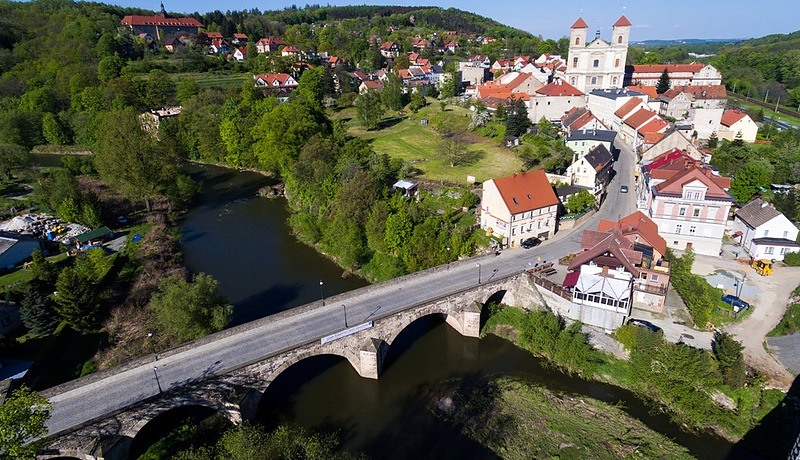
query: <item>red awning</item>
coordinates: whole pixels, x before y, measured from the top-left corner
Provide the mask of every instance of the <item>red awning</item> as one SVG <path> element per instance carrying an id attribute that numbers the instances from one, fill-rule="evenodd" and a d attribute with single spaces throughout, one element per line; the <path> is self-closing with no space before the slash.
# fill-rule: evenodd
<path id="1" fill-rule="evenodd" d="M 577 283 L 580 273 L 580 271 L 575 271 L 567 274 L 563 283 L 562 287 L 565 288 L 569 288 L 574 287 Z"/>

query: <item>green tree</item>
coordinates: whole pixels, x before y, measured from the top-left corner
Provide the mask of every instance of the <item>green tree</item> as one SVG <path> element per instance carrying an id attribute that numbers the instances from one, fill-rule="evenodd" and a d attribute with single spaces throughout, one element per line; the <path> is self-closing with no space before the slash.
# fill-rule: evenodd
<path id="1" fill-rule="evenodd" d="M 726 332 L 716 332 L 714 338 L 712 348 L 714 356 L 718 364 L 724 383 L 734 389 L 742 388 L 746 380 L 746 367 L 742 353 L 743 347 L 733 336 Z"/>
<path id="2" fill-rule="evenodd" d="M 526 104 L 522 99 L 513 99 L 508 102 L 508 106 L 505 125 L 506 127 L 506 135 L 518 137 L 526 132 L 528 127 L 531 125 Z"/>
<path id="3" fill-rule="evenodd" d="M 368 130 L 376 129 L 379 125 L 379 123 L 384 114 L 384 109 L 381 103 L 381 97 L 379 93 L 370 90 L 358 96 L 358 97 L 355 101 L 359 120 L 364 128 Z"/>
<path id="4" fill-rule="evenodd" d="M 151 300 L 158 323 L 161 329 L 178 342 L 183 342 L 201 337 L 223 329 L 229 322 L 233 309 L 218 293 L 218 282 L 211 276 L 204 273 L 197 273 L 189 283 L 180 276 L 172 276 L 161 281 L 156 292 Z"/>
<path id="5" fill-rule="evenodd" d="M 55 281 L 57 274 L 56 269 L 51 262 L 47 260 L 43 252 L 38 249 L 32 253 L 32 261 L 29 269 L 35 280 L 45 284 L 51 284 Z"/>
<path id="6" fill-rule="evenodd" d="M 150 71 L 148 79 L 143 82 L 144 86 L 144 93 L 142 98 L 147 106 L 151 108 L 165 107 L 174 96 L 176 88 L 175 84 L 169 74 L 159 69 L 155 69 Z"/>
<path id="7" fill-rule="evenodd" d="M 104 82 L 107 82 L 120 76 L 122 70 L 126 63 L 118 55 L 110 55 L 102 58 L 98 64 L 97 69 L 97 74 L 99 79 Z"/>
<path id="8" fill-rule="evenodd" d="M 33 459 L 43 445 L 41 438 L 47 434 L 45 423 L 50 416 L 51 405 L 44 397 L 24 386 L 12 392 L 0 407 L 0 452 L 4 458 L 17 459 Z"/>
<path id="9" fill-rule="evenodd" d="M 716 132 L 713 132 L 710 136 L 708 140 L 707 139 L 706 147 L 710 149 L 714 149 L 718 147 L 719 140 Z"/>
<path id="10" fill-rule="evenodd" d="M 453 167 L 463 164 L 473 155 L 469 148 L 469 143 L 465 130 L 455 130 L 444 124 L 440 129 L 439 154 Z"/>
<path id="11" fill-rule="evenodd" d="M 71 267 L 67 267 L 60 272 L 56 282 L 56 310 L 62 318 L 77 331 L 92 331 L 99 323 L 100 304 L 97 297 L 97 289 L 92 280 L 84 276 L 77 270 Z"/>
<path id="12" fill-rule="evenodd" d="M 24 168 L 28 164 L 30 157 L 29 151 L 25 147 L 16 144 L 0 143 L 0 178 L 11 179 L 11 172 L 14 170 Z"/>
<path id="13" fill-rule="evenodd" d="M 405 101 L 402 82 L 399 77 L 391 73 L 388 78 L 384 83 L 383 88 L 380 94 L 381 101 L 385 107 L 391 110 L 398 111 L 404 107 Z"/>
<path id="14" fill-rule="evenodd" d="M 141 129 L 135 112 L 131 109 L 107 113 L 104 117 L 103 129 L 99 136 L 99 144 L 94 156 L 95 165 L 101 177 L 111 186 L 117 188 L 131 200 L 142 202 L 151 210 L 151 200 L 162 193 L 175 178 L 178 166 L 178 159 L 174 147 L 165 142 L 161 142 Z"/>
<path id="15" fill-rule="evenodd" d="M 259 118 L 252 131 L 254 141 L 253 150 L 260 166 L 267 170 L 281 174 L 285 171 L 289 170 L 307 141 L 317 134 L 328 134 L 331 128 L 329 121 L 319 107 L 297 101 L 292 101 L 277 106 Z"/>
<path id="16" fill-rule="evenodd" d="M 65 129 L 55 115 L 48 112 L 43 115 L 42 124 L 43 135 L 49 144 L 64 145 L 69 143 L 69 137 Z"/>
<path id="17" fill-rule="evenodd" d="M 657 94 L 662 94 L 670 89 L 670 78 L 666 67 L 665 67 L 658 81 L 656 86 L 656 90 Z"/>
<path id="18" fill-rule="evenodd" d="M 739 168 L 731 182 L 730 193 L 740 203 L 747 203 L 756 193 L 758 188 L 767 186 L 770 182 L 772 173 L 761 161 L 749 161 L 744 167 Z"/>
<path id="19" fill-rule="evenodd" d="M 589 208 L 595 204 L 595 197 L 588 190 L 584 189 L 579 192 L 571 196 L 567 201 L 566 207 L 570 213 L 578 213 L 583 211 Z"/>
<path id="20" fill-rule="evenodd" d="M 425 96 L 419 91 L 416 91 L 411 94 L 410 103 L 410 108 L 415 112 L 425 107 L 427 103 Z"/>
<path id="21" fill-rule="evenodd" d="M 26 328 L 33 334 L 44 335 L 52 333 L 58 324 L 58 319 L 53 303 L 48 295 L 40 290 L 45 286 L 39 286 L 29 285 L 23 298 L 20 303 L 20 312 L 21 318 Z"/>
<path id="22" fill-rule="evenodd" d="M 324 85 L 324 80 L 326 77 L 326 71 L 324 67 L 319 66 L 314 68 L 306 70 L 301 76 L 298 82 L 297 93 L 305 96 L 308 100 L 312 101 L 321 108 L 323 99 L 326 94 L 326 89 Z"/>
<path id="23" fill-rule="evenodd" d="M 555 128 L 554 128 L 552 123 L 543 116 L 537 123 L 537 130 L 539 135 L 545 136 L 551 138 L 555 138 L 556 134 Z"/>
<path id="24" fill-rule="evenodd" d="M 440 86 L 439 91 L 442 98 L 448 98 L 456 96 L 458 91 L 457 80 L 453 74 L 445 74 L 443 77 L 443 81 Z"/>
<path id="25" fill-rule="evenodd" d="M 176 98 L 179 103 L 183 104 L 187 101 L 192 97 L 200 93 L 200 89 L 198 84 L 196 80 L 191 78 L 186 78 L 179 81 L 176 86 Z M 249 86 L 253 83 L 248 82 Z"/>

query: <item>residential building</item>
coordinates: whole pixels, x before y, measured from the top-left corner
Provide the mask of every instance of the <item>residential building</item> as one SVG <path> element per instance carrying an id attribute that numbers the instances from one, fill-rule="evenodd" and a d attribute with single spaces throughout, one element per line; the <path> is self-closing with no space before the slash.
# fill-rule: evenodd
<path id="1" fill-rule="evenodd" d="M 587 38 L 588 25 L 580 17 L 571 27 L 570 42 L 567 63 L 566 77 L 569 83 L 585 93 L 602 88 L 622 88 L 624 78 L 629 36 L 631 24 L 625 16 L 621 16 L 612 26 L 612 35 L 610 43 L 600 38 L 599 32 L 590 43 Z"/>
<path id="2" fill-rule="evenodd" d="M 286 45 L 281 38 L 273 37 L 268 38 L 262 38 L 256 42 L 256 49 L 259 54 L 262 54 L 279 51 L 280 47 Z"/>
<path id="3" fill-rule="evenodd" d="M 163 43 L 164 48 L 171 53 L 175 52 L 180 48 L 184 46 L 182 42 L 176 37 L 171 37 L 164 40 Z"/>
<path id="4" fill-rule="evenodd" d="M 704 157 L 698 146 L 684 134 L 677 130 L 673 130 L 668 132 L 661 140 L 642 152 L 641 159 L 642 163 L 647 164 L 667 153 L 676 151 L 677 150 L 682 151 L 689 155 L 694 160 L 700 160 Z"/>
<path id="5" fill-rule="evenodd" d="M 657 97 L 660 103 L 659 112 L 660 115 L 670 117 L 677 120 L 682 119 L 688 119 L 690 114 L 690 110 L 692 103 L 692 97 L 690 93 L 685 92 L 672 88 Z"/>
<path id="6" fill-rule="evenodd" d="M 744 112 L 734 109 L 729 109 L 722 114 L 720 122 L 720 127 L 717 135 L 719 139 L 735 140 L 738 136 L 742 141 L 751 143 L 755 142 L 758 130 L 756 123 Z"/>
<path id="7" fill-rule="evenodd" d="M 587 108 L 605 125 L 613 129 L 615 121 L 615 112 L 632 99 L 635 98 L 640 100 L 646 105 L 650 97 L 640 92 L 627 89 L 600 89 L 593 90 L 587 94 Z"/>
<path id="8" fill-rule="evenodd" d="M 580 156 L 576 153 L 573 158 L 573 162 L 567 169 L 566 174 L 571 180 L 571 184 L 589 188 L 594 197 L 597 204 L 601 203 L 603 197 L 610 182 L 613 162 L 613 157 L 609 150 L 603 145 L 599 144 L 592 148 L 585 155 Z"/>
<path id="9" fill-rule="evenodd" d="M 587 131 L 600 130 L 607 131 L 610 129 L 598 119 L 585 107 L 573 107 L 560 119 L 562 128 L 569 134 L 576 131 Z"/>
<path id="10" fill-rule="evenodd" d="M 400 51 L 400 49 L 397 43 L 392 41 L 381 44 L 380 51 L 383 56 L 388 59 L 392 59 L 396 57 Z"/>
<path id="11" fill-rule="evenodd" d="M 634 114 L 642 110 L 648 110 L 649 106 L 645 101 L 640 98 L 631 98 L 617 110 L 614 113 L 612 128 L 618 132 L 622 131 L 624 124 L 624 120 Z"/>
<path id="12" fill-rule="evenodd" d="M 40 244 L 38 240 L 23 237 L 17 234 L 7 233 L 3 233 L 0 237 L 0 270 L 7 269 L 11 269 L 31 256 L 33 252 L 40 248 Z"/>
<path id="13" fill-rule="evenodd" d="M 614 131 L 602 129 L 583 129 L 570 132 L 564 144 L 575 152 L 578 157 L 586 155 L 590 150 L 599 145 L 603 145 L 610 153 L 613 149 L 613 143 L 617 133 Z"/>
<path id="14" fill-rule="evenodd" d="M 664 132 L 670 124 L 659 118 L 657 113 L 645 108 L 640 108 L 639 110 L 628 116 L 622 121 L 620 132 L 620 138 L 638 152 L 639 148 L 644 144 L 644 139 L 647 133 L 657 133 Z"/>
<path id="15" fill-rule="evenodd" d="M 273 74 L 266 74 L 254 75 L 255 83 L 255 87 L 270 91 L 270 93 L 275 95 L 280 101 L 286 101 L 291 93 L 297 88 L 298 84 L 297 80 L 289 74 L 281 73 L 277 73 Z"/>
<path id="16" fill-rule="evenodd" d="M 625 80 L 627 85 L 636 84 L 656 86 L 666 68 L 670 79 L 670 87 L 689 85 L 707 86 L 710 85 L 721 85 L 721 73 L 715 68 L 709 64 L 704 64 L 695 62 L 690 64 L 669 64 L 639 65 L 627 66 L 625 70 Z"/>
<path id="17" fill-rule="evenodd" d="M 247 44 L 249 39 L 247 35 L 242 33 L 235 33 L 233 34 L 232 43 L 237 46 L 241 45 L 245 45 Z"/>
<path id="18" fill-rule="evenodd" d="M 633 291 L 633 306 L 639 308 L 657 312 L 663 312 L 671 271 L 669 263 L 664 258 L 667 249 L 666 242 L 658 233 L 658 226 L 639 210 L 632 214 L 624 217 L 618 221 L 601 220 L 598 226 L 598 232 L 606 232 L 615 227 L 633 244 L 633 249 L 642 253 L 641 263 L 636 265 L 640 272 L 638 277 L 634 278 Z"/>
<path id="19" fill-rule="evenodd" d="M 586 103 L 585 95 L 576 88 L 568 83 L 561 81 L 555 81 L 535 90 L 528 104 L 528 116 L 534 123 L 543 118 L 552 121 L 560 121 L 565 114 L 575 107 L 585 107 Z M 530 78 L 531 74 L 520 74 L 529 76 L 526 81 L 540 83 L 534 78 Z"/>
<path id="20" fill-rule="evenodd" d="M 556 232 L 559 201 L 543 170 L 536 170 L 488 180 L 483 183 L 483 193 L 481 207 L 480 225 L 487 233 L 500 238 L 503 244 L 513 247 L 530 237 L 546 240 Z"/>
<path id="21" fill-rule="evenodd" d="M 728 191 L 730 187 L 730 178 L 721 176 L 683 151 L 673 151 L 656 158 L 645 167 L 645 173 L 643 195 L 637 203 L 640 210 L 646 210 L 648 215 L 658 226 L 660 234 L 666 239 L 668 247 L 681 250 L 693 248 L 696 253 L 706 255 L 718 255 L 733 198 Z"/>
<path id="22" fill-rule="evenodd" d="M 205 26 L 194 18 L 183 17 L 183 18 L 169 18 L 162 3 L 160 12 L 154 16 L 134 15 L 125 15 L 120 22 L 133 34 L 136 35 L 144 33 L 149 34 L 159 40 L 183 34 L 197 35 L 200 28 Z"/>
<path id="23" fill-rule="evenodd" d="M 236 61 L 241 62 L 245 60 L 246 58 L 247 52 L 247 48 L 245 47 L 240 47 L 235 49 L 232 55 L 232 58 Z"/>
<path id="24" fill-rule="evenodd" d="M 291 57 L 296 58 L 300 57 L 302 51 L 298 48 L 293 45 L 286 45 L 288 46 L 284 46 L 281 50 L 281 56 L 286 57 Z"/>
<path id="25" fill-rule="evenodd" d="M 785 255 L 792 252 L 800 252 L 800 245 L 797 241 L 798 229 L 792 222 L 770 204 L 760 199 L 755 199 L 734 213 L 733 236 L 738 239 L 740 244 L 751 258 L 760 259 L 783 260 Z"/>

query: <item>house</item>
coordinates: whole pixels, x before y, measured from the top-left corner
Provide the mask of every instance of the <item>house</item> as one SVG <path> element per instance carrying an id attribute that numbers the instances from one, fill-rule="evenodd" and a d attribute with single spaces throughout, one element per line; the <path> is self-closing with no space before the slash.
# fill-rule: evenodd
<path id="1" fill-rule="evenodd" d="M 427 48 L 429 45 L 429 41 L 418 36 L 417 37 L 411 39 L 411 47 L 417 50 L 421 50 Z"/>
<path id="2" fill-rule="evenodd" d="M 366 80 L 362 81 L 358 88 L 359 94 L 363 94 L 369 91 L 381 91 L 384 84 L 380 81 L 372 80 Z"/>
<path id="3" fill-rule="evenodd" d="M 404 197 L 413 197 L 419 195 L 418 184 L 405 180 L 401 179 L 392 185 L 393 190 L 402 192 Z"/>
<path id="4" fill-rule="evenodd" d="M 209 54 L 227 54 L 231 52 L 230 46 L 224 39 L 220 38 L 212 38 L 208 50 Z"/>
<path id="5" fill-rule="evenodd" d="M 246 58 L 247 52 L 247 48 L 245 47 L 240 47 L 235 49 L 232 55 L 233 59 L 236 61 L 241 62 L 245 60 Z"/>
<path id="6" fill-rule="evenodd" d="M 163 43 L 164 48 L 171 53 L 175 52 L 180 48 L 184 46 L 182 42 L 176 37 L 171 37 L 164 40 Z"/>
<path id="7" fill-rule="evenodd" d="M 330 68 L 334 68 L 339 67 L 344 65 L 344 60 L 340 58 L 337 56 L 330 56 L 327 61 L 328 65 Z"/>
<path id="8" fill-rule="evenodd" d="M 40 249 L 40 244 L 38 240 L 23 237 L 15 233 L 4 233 L 0 235 L 0 271 L 4 269 L 11 269 L 31 256 L 36 250 Z"/>
<path id="9" fill-rule="evenodd" d="M 658 119 L 658 114 L 655 112 L 645 108 L 641 108 L 624 118 L 620 126 L 621 128 L 619 132 L 621 140 L 625 142 L 636 150 L 638 149 L 641 144 L 639 137 L 639 132 L 653 120 Z"/>
<path id="10" fill-rule="evenodd" d="M 290 57 L 297 58 L 301 55 L 301 50 L 298 48 L 292 45 L 286 45 L 288 46 L 284 46 L 281 50 L 281 56 L 286 57 Z"/>
<path id="11" fill-rule="evenodd" d="M 198 35 L 199 29 L 205 26 L 194 18 L 182 17 L 184 18 L 172 18 L 168 17 L 162 3 L 161 11 L 157 14 L 153 16 L 135 15 L 126 15 L 120 20 L 121 24 L 127 28 L 131 34 L 137 35 L 143 33 L 148 34 L 154 37 L 159 41 L 174 36 L 183 34 Z"/>
<path id="12" fill-rule="evenodd" d="M 75 241 L 77 248 L 82 249 L 98 245 L 107 240 L 114 234 L 107 226 L 103 226 L 96 229 L 75 236 Z"/>
<path id="13" fill-rule="evenodd" d="M 721 176 L 683 151 L 673 151 L 656 158 L 646 166 L 643 186 L 637 206 L 649 216 L 658 226 L 660 234 L 666 239 L 668 247 L 681 250 L 692 248 L 699 254 L 717 256 L 720 250 L 730 208 L 734 200 L 728 191 L 730 187 L 730 178 Z"/>
<path id="14" fill-rule="evenodd" d="M 445 42 L 443 47 L 439 51 L 442 53 L 446 52 L 455 53 L 459 47 L 459 42 L 454 40 L 450 40 Z"/>
<path id="15" fill-rule="evenodd" d="M 528 106 L 528 116 L 534 123 L 543 118 L 552 121 L 560 121 L 562 117 L 572 109 L 576 107 L 584 107 L 586 103 L 585 95 L 576 88 L 568 83 L 559 80 L 546 85 L 534 90 L 534 93 L 530 99 Z"/>
<path id="16" fill-rule="evenodd" d="M 384 57 L 388 59 L 392 59 L 397 56 L 400 51 L 400 49 L 397 43 L 393 41 L 389 41 L 384 43 L 380 47 L 380 52 Z"/>
<path id="17" fill-rule="evenodd" d="M 293 91 L 297 88 L 298 84 L 297 80 L 289 74 L 281 73 L 276 73 L 274 74 L 266 74 L 254 75 L 255 83 L 255 87 L 263 89 L 276 96 L 278 100 L 285 102 Z"/>
<path id="18" fill-rule="evenodd" d="M 612 26 L 611 42 L 604 41 L 598 34 L 591 42 L 587 38 L 588 24 L 580 17 L 571 27 L 566 74 L 567 81 L 583 93 L 587 93 L 600 88 L 622 88 L 625 72 L 625 65 L 631 24 L 625 16 L 621 16 Z"/>
<path id="19" fill-rule="evenodd" d="M 648 104 L 640 98 L 631 98 L 618 109 L 614 113 L 612 128 L 619 132 L 621 131 L 625 120 L 632 115 L 642 109 L 648 110 L 649 108 Z"/>
<path id="20" fill-rule="evenodd" d="M 581 156 L 575 154 L 573 158 L 573 162 L 567 169 L 566 176 L 570 177 L 572 185 L 587 187 L 594 196 L 597 204 L 601 202 L 611 178 L 611 174 L 613 167 L 613 157 L 609 150 L 603 145 L 599 144 L 589 150 L 585 155 Z"/>
<path id="21" fill-rule="evenodd" d="M 691 94 L 677 89 L 672 88 L 657 97 L 660 103 L 659 112 L 660 115 L 670 117 L 676 119 L 688 119 L 693 99 Z"/>
<path id="22" fill-rule="evenodd" d="M 705 64 L 694 62 L 690 64 L 670 64 L 636 65 L 626 67 L 625 81 L 627 85 L 634 84 L 639 84 L 652 86 L 656 86 L 665 69 L 670 77 L 670 87 L 689 85 L 707 86 L 712 85 L 721 85 L 721 73 L 715 68 L 709 64 Z"/>
<path id="23" fill-rule="evenodd" d="M 703 155 L 699 147 L 681 132 L 678 130 L 668 131 L 663 138 L 642 152 L 642 163 L 646 164 L 651 162 L 656 158 L 660 157 L 665 154 L 677 150 L 685 152 L 694 160 L 701 160 Z"/>
<path id="24" fill-rule="evenodd" d="M 627 89 L 599 89 L 591 91 L 587 95 L 587 108 L 606 126 L 612 129 L 615 127 L 615 113 L 624 105 L 632 99 L 638 99 L 646 106 L 649 100 L 648 96 L 640 92 Z"/>
<path id="25" fill-rule="evenodd" d="M 249 39 L 247 35 L 243 33 L 234 33 L 233 36 L 232 43 L 235 45 L 246 45 Z"/>
<path id="26" fill-rule="evenodd" d="M 503 141 L 505 146 L 509 148 L 516 147 L 520 145 L 520 140 L 518 137 L 514 136 L 506 136 Z"/>
<path id="27" fill-rule="evenodd" d="M 599 145 L 603 145 L 610 153 L 613 148 L 613 143 L 617 133 L 615 131 L 600 129 L 584 129 L 577 131 L 572 131 L 565 140 L 565 145 L 575 152 L 578 157 L 586 155 L 590 150 Z"/>
<path id="28" fill-rule="evenodd" d="M 489 180 L 483 182 L 483 194 L 481 206 L 480 225 L 488 234 L 501 238 L 502 244 L 515 247 L 531 236 L 544 240 L 553 235 L 556 230 L 559 201 L 543 170 L 537 170 Z"/>
<path id="29" fill-rule="evenodd" d="M 278 51 L 280 47 L 285 45 L 282 39 L 278 38 L 262 38 L 256 42 L 256 49 L 259 54 L 263 54 Z"/>
<path id="30" fill-rule="evenodd" d="M 755 199 L 734 213 L 733 235 L 751 258 L 756 259 L 762 259 L 783 260 L 785 255 L 792 252 L 800 252 L 800 245 L 797 241 L 798 229 L 792 222 L 770 204 L 759 199 Z"/>
<path id="31" fill-rule="evenodd" d="M 633 244 L 633 249 L 642 253 L 642 261 L 637 266 L 640 272 L 639 277 L 634 279 L 633 290 L 633 306 L 639 308 L 662 313 L 668 288 L 671 269 L 669 263 L 664 258 L 667 249 L 666 242 L 658 233 L 658 226 L 639 210 L 632 214 L 624 217 L 617 221 L 601 220 L 598 226 L 598 232 L 605 232 L 615 227 Z"/>
<path id="32" fill-rule="evenodd" d="M 585 107 L 572 107 L 561 119 L 561 126 L 568 134 L 580 130 L 608 130 L 610 129 L 598 119 Z"/>
<path id="33" fill-rule="evenodd" d="M 723 113 L 720 122 L 720 127 L 717 135 L 719 139 L 734 140 L 738 138 L 745 142 L 755 142 L 758 128 L 754 121 L 744 112 L 734 109 L 729 109 Z"/>

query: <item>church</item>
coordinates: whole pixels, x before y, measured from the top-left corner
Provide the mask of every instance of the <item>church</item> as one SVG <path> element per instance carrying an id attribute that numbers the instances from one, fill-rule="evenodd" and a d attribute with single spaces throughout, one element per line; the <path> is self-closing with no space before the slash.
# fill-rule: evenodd
<path id="1" fill-rule="evenodd" d="M 159 13 L 153 16 L 132 15 L 128 15 L 122 18 L 121 24 L 127 27 L 131 33 L 135 35 L 142 34 L 147 34 L 160 41 L 170 37 L 187 34 L 195 36 L 204 25 L 194 18 L 185 17 L 181 18 L 172 18 L 167 16 L 163 3 L 161 3 L 161 9 Z"/>
<path id="2" fill-rule="evenodd" d="M 597 89 L 622 88 L 624 78 L 629 36 L 631 25 L 630 21 L 623 15 L 613 24 L 611 42 L 601 39 L 599 29 L 593 39 L 589 42 L 587 36 L 588 25 L 581 17 L 571 27 L 570 40 L 566 76 L 569 83 L 584 93 Z"/>

